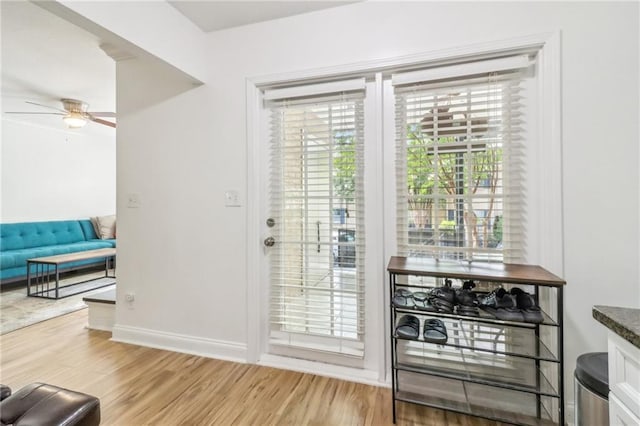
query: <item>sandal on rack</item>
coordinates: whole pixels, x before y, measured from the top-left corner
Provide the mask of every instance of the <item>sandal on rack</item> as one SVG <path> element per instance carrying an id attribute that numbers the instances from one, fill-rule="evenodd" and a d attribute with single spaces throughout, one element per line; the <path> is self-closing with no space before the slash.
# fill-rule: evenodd
<path id="1" fill-rule="evenodd" d="M 414 292 L 413 297 L 416 309 L 423 311 L 436 312 L 437 308 L 432 305 L 429 299 L 429 295 L 425 292 Z"/>
<path id="2" fill-rule="evenodd" d="M 415 306 L 413 293 L 411 291 L 404 289 L 398 289 L 395 293 L 392 301 L 394 306 L 400 308 L 408 308 L 412 309 Z"/>
<path id="3" fill-rule="evenodd" d="M 438 319 L 430 319 L 425 321 L 424 328 L 423 336 L 425 341 L 431 343 L 440 344 L 445 344 L 448 338 L 446 328 L 442 320 Z"/>
<path id="4" fill-rule="evenodd" d="M 419 319 L 412 315 L 405 315 L 400 318 L 396 327 L 396 336 L 409 339 L 418 339 L 419 335 L 420 327 Z"/>

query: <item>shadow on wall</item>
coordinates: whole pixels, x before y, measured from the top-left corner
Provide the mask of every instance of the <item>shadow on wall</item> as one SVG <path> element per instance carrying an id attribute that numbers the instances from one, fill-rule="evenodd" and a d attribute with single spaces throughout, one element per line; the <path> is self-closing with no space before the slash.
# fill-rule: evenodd
<path id="1" fill-rule="evenodd" d="M 154 106 L 185 92 L 202 85 L 175 68 L 160 60 L 152 57 L 132 59 L 118 62 L 116 66 L 118 102 L 117 107 L 119 120 L 128 114 Z M 121 102 L 121 93 L 126 93 L 126 102 Z M 127 78 L 122 78 L 124 74 Z"/>

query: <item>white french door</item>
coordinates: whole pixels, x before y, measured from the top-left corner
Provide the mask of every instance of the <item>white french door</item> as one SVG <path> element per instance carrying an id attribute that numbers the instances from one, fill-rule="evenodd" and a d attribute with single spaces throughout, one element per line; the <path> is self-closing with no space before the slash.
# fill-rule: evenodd
<path id="1" fill-rule="evenodd" d="M 365 211 L 364 154 L 365 148 L 364 121 L 365 82 L 363 78 L 341 82 L 265 91 L 263 108 L 268 117 L 269 136 L 268 199 L 269 234 L 272 239 L 267 241 L 268 287 L 268 353 L 354 366 L 363 364 L 365 349 Z"/>

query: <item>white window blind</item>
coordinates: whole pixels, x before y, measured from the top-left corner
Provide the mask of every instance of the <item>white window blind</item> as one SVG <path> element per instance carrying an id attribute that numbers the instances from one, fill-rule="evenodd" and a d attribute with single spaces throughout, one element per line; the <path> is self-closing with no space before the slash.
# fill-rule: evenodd
<path id="1" fill-rule="evenodd" d="M 322 353 L 359 358 L 364 356 L 364 274 L 363 147 L 363 119 L 364 79 L 345 85 L 314 86 L 265 93 L 265 105 L 270 111 L 271 151 L 270 162 L 270 215 L 277 223 L 272 230 L 277 243 L 270 251 L 270 321 L 269 341 L 272 352 L 296 350 L 296 356 L 314 359 L 314 354 Z M 298 96 L 278 99 L 278 93 Z M 337 86 L 343 92 L 333 92 Z"/>
<path id="2" fill-rule="evenodd" d="M 397 216 L 398 250 L 400 255 L 472 261 L 503 262 L 516 262 L 522 259 L 525 229 L 522 217 L 524 195 L 523 172 L 522 107 L 521 83 L 524 75 L 520 68 L 466 75 L 456 67 L 456 76 L 450 79 L 430 70 L 437 80 L 415 81 L 419 73 L 413 72 L 393 77 L 396 100 L 397 181 Z M 518 67 L 529 63 L 519 57 L 513 63 Z M 469 63 L 469 70 L 481 69 Z"/>

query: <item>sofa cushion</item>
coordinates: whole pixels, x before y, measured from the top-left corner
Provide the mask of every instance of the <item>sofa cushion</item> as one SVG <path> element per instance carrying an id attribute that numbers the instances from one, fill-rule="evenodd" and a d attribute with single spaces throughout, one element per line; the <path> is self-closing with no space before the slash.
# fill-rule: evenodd
<path id="1" fill-rule="evenodd" d="M 97 237 L 98 236 L 100 235 L 100 229 L 99 224 L 98 217 L 91 217 L 90 220 L 94 230 L 95 233 Z"/>
<path id="2" fill-rule="evenodd" d="M 101 216 L 94 218 L 97 220 L 98 228 L 98 237 L 102 239 L 111 239 L 115 238 L 116 232 L 116 215 L 111 215 L 109 216 Z"/>
<path id="3" fill-rule="evenodd" d="M 14 250 L 10 252 L 3 252 L 0 256 L 0 265 L 2 269 L 19 266 L 26 266 L 26 261 L 31 258 L 49 256 L 57 254 L 52 248 L 43 247 L 41 248 L 34 248 Z"/>
<path id="4" fill-rule="evenodd" d="M 80 219 L 79 222 L 85 237 L 85 240 L 91 240 L 100 238 L 97 235 L 92 219 Z"/>
<path id="5" fill-rule="evenodd" d="M 22 249 L 71 243 L 85 240 L 84 234 L 78 220 L 70 221 L 56 221 L 3 224 L 0 227 L 0 248 L 2 251 Z"/>
<path id="6" fill-rule="evenodd" d="M 5 280 L 10 280 L 21 279 L 26 278 L 26 266 L 18 266 L 14 267 L 5 269 L 0 269 L 0 279 Z"/>
<path id="7" fill-rule="evenodd" d="M 94 250 L 104 248 L 110 248 L 113 246 L 111 244 L 105 241 L 101 240 L 95 240 L 91 241 L 86 241 L 68 244 L 63 244 L 52 247 L 50 247 L 55 253 L 53 254 L 64 254 L 77 252 L 81 251 Z"/>
<path id="8" fill-rule="evenodd" d="M 8 253 L 4 252 L 0 252 L 0 270 L 5 269 L 11 268 L 16 266 L 16 261 L 13 252 Z"/>
<path id="9" fill-rule="evenodd" d="M 106 247 L 111 247 L 115 248 L 116 246 L 116 239 L 91 239 L 93 240 L 88 240 L 88 242 L 99 242 L 103 244 L 105 248 Z"/>

